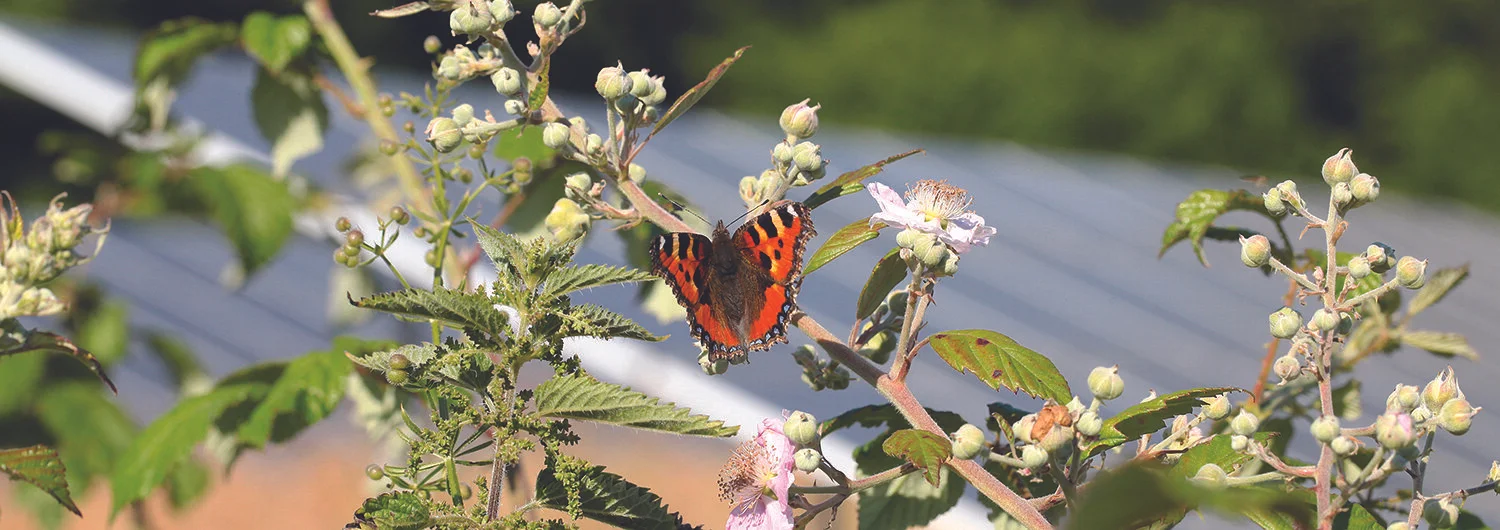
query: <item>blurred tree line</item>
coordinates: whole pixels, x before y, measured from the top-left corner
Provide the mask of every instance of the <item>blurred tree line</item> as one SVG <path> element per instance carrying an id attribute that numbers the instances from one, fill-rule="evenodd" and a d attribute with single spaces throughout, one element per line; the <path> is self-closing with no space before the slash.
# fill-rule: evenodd
<path id="1" fill-rule="evenodd" d="M 1489 209 L 1500 209 L 1500 187 L 1494 172 L 1500 165 L 1500 102 L 1491 95 L 1500 83 L 1499 3 L 1473 0 L 1437 2 L 1268 0 L 1256 3 L 1080 0 L 966 0 L 932 3 L 886 0 L 653 1 L 600 0 L 590 5 L 589 29 L 561 53 L 571 56 L 557 64 L 647 66 L 666 77 L 674 94 L 697 81 L 706 70 L 743 43 L 755 46 L 710 96 L 708 104 L 769 116 L 802 97 L 829 103 L 821 113 L 825 122 L 945 135 L 1002 138 L 1036 146 L 1121 152 L 1154 159 L 1222 164 L 1278 176 L 1301 172 L 1341 146 L 1356 147 L 1356 161 L 1380 168 L 1383 184 L 1406 191 L 1458 198 Z M 235 21 L 251 10 L 298 12 L 300 3 L 288 0 L 0 1 L 0 13 L 40 16 L 80 23 L 149 28 L 166 18 L 189 16 Z M 383 62 L 425 69 L 429 59 L 419 45 L 434 23 L 420 16 L 392 21 L 365 16 L 399 0 L 333 0 L 333 4 L 359 50 Z M 597 68 L 553 72 L 556 87 L 590 87 Z M 37 144 L 6 130 L 0 142 L 29 152 Z M 13 98 L 0 97 L 0 115 L 19 116 Z M 535 2 L 517 0 L 518 11 L 528 17 Z"/>

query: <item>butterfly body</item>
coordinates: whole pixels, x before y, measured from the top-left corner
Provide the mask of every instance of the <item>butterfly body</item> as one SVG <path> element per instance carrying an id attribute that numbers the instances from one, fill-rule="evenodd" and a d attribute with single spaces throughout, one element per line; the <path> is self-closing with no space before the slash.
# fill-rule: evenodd
<path id="1" fill-rule="evenodd" d="M 653 272 L 665 278 L 682 306 L 687 309 L 691 332 L 715 360 L 734 357 L 750 351 L 769 349 L 773 344 L 786 342 L 786 323 L 796 309 L 795 296 L 801 281 L 801 256 L 807 241 L 815 234 L 807 208 L 800 203 L 781 201 L 768 207 L 765 212 L 752 218 L 732 233 L 720 221 L 710 237 L 690 232 L 679 232 L 659 235 L 651 243 Z"/>

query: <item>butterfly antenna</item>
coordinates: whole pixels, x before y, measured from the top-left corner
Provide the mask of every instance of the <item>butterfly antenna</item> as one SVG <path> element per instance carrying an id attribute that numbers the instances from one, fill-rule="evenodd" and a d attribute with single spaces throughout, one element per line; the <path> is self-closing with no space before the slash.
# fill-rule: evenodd
<path id="1" fill-rule="evenodd" d="M 732 225 L 736 222 L 746 217 L 751 213 L 757 211 L 768 204 L 770 201 L 767 199 L 761 202 L 754 207 L 749 209 L 744 213 L 740 216 L 729 222 L 730 225 Z"/>
<path id="2" fill-rule="evenodd" d="M 702 220 L 707 224 L 713 225 L 708 220 L 697 213 L 688 209 L 683 205 L 672 199 L 662 193 L 658 193 L 659 197 L 670 204 L 679 212 L 685 211 Z"/>

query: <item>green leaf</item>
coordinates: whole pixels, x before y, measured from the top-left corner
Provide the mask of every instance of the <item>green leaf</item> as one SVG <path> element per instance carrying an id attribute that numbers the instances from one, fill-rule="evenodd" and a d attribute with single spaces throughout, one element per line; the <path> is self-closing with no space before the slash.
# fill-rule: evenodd
<path id="1" fill-rule="evenodd" d="M 820 425 L 820 432 L 824 437 L 840 429 L 854 426 L 871 427 L 887 426 L 892 431 L 911 427 L 900 411 L 890 404 L 870 405 L 852 409 L 824 422 Z M 949 432 L 955 431 L 967 422 L 956 413 L 925 408 L 928 413 L 940 427 Z"/>
<path id="2" fill-rule="evenodd" d="M 483 332 L 493 337 L 500 337 L 509 332 L 510 328 L 507 315 L 495 309 L 493 300 L 481 294 L 436 287 L 432 290 L 412 289 L 383 293 L 360 299 L 354 304 L 360 307 L 371 309 L 420 320 L 436 320 L 460 329 L 471 329 Z"/>
<path id="3" fill-rule="evenodd" d="M 683 115 L 700 100 L 704 97 L 727 71 L 743 54 L 750 46 L 744 46 L 735 51 L 733 55 L 725 59 L 708 73 L 704 80 L 684 92 L 659 118 L 646 140 L 648 141 L 673 121 Z"/>
<path id="4" fill-rule="evenodd" d="M 1176 244 L 1184 240 L 1189 240 L 1198 259 L 1205 266 L 1209 265 L 1202 248 L 1202 241 L 1216 218 L 1227 212 L 1237 210 L 1249 210 L 1265 213 L 1264 204 L 1261 198 L 1245 190 L 1228 191 L 1205 189 L 1193 192 L 1177 206 L 1175 219 L 1165 230 L 1159 252 L 1159 257 Z"/>
<path id="5" fill-rule="evenodd" d="M 80 490 L 75 493 L 84 495 L 93 478 L 110 474 L 119 461 L 120 455 L 131 442 L 137 431 L 135 423 L 120 406 L 91 381 L 79 381 L 49 385 L 44 395 L 37 397 L 36 416 L 53 440 L 69 468 L 69 479 Z"/>
<path id="6" fill-rule="evenodd" d="M 564 267 L 554 271 L 548 276 L 543 294 L 548 297 L 559 296 L 582 290 L 616 284 L 652 281 L 658 277 L 640 269 L 592 264 Z"/>
<path id="7" fill-rule="evenodd" d="M 950 439 L 927 431 L 915 429 L 903 429 L 892 433 L 881 446 L 887 455 L 905 459 L 922 470 L 925 480 L 934 487 L 940 486 L 939 473 L 947 459 L 952 456 L 952 445 Z"/>
<path id="8" fill-rule="evenodd" d="M 171 470 L 189 457 L 194 446 L 203 441 L 220 415 L 233 405 L 264 395 L 270 385 L 248 381 L 243 383 L 222 385 L 207 393 L 182 400 L 144 429 L 125 451 L 111 477 L 113 497 L 111 517 L 129 504 L 143 499 L 165 480 Z"/>
<path id="9" fill-rule="evenodd" d="M 1003 334 L 986 330 L 960 330 L 936 333 L 927 340 L 935 352 L 956 370 L 970 372 L 997 391 L 1002 386 L 1015 392 L 1023 392 L 1036 397 L 1050 399 L 1060 403 L 1068 401 L 1072 395 L 1069 386 L 1054 364 L 1046 357 L 1022 346 Z"/>
<path id="10" fill-rule="evenodd" d="M 1338 519 L 1347 519 L 1342 526 L 1338 520 L 1335 521 L 1335 527 L 1344 530 L 1384 530 L 1386 527 L 1379 522 L 1363 505 L 1357 504 L 1350 504 L 1347 512 L 1341 513 Z"/>
<path id="11" fill-rule="evenodd" d="M 39 355 L 20 355 L 0 356 L 0 418 L 11 416 L 18 411 L 29 408 L 38 395 L 37 388 L 42 382 L 45 373 L 47 356 Z"/>
<path id="12" fill-rule="evenodd" d="M 328 416 L 343 399 L 346 386 L 346 378 L 353 368 L 346 358 L 346 354 L 358 356 L 393 346 L 389 341 L 363 341 L 349 337 L 335 338 L 332 349 L 312 352 L 288 362 L 285 369 L 237 432 L 239 442 L 255 448 L 262 448 L 268 442 L 283 442 Z"/>
<path id="13" fill-rule="evenodd" d="M 852 250 L 865 242 L 875 239 L 879 234 L 879 230 L 885 227 L 881 222 L 872 227 L 868 217 L 845 226 L 834 233 L 829 238 L 808 260 L 803 275 L 808 275 L 830 262 Z"/>
<path id="14" fill-rule="evenodd" d="M 1334 389 L 1332 393 L 1335 415 L 1339 418 L 1346 421 L 1354 421 L 1362 416 L 1362 405 L 1361 401 L 1362 387 L 1362 380 L 1350 379 L 1347 383 Z"/>
<path id="15" fill-rule="evenodd" d="M 398 18 L 426 11 L 430 8 L 430 4 L 425 1 L 414 1 L 396 7 L 374 11 L 370 15 L 382 18 Z"/>
<path id="16" fill-rule="evenodd" d="M 279 178 L 285 177 L 293 162 L 322 149 L 323 135 L 328 126 L 328 111 L 322 98 L 322 92 L 309 75 L 290 70 L 276 74 L 259 70 L 250 96 L 256 124 L 263 137 L 271 143 L 272 173 Z"/>
<path id="17" fill-rule="evenodd" d="M 525 245 L 509 234 L 493 229 L 482 223 L 469 219 L 470 224 L 474 229 L 481 248 L 495 265 L 500 281 L 509 283 L 513 285 L 520 285 L 518 275 L 527 263 Z"/>
<path id="18" fill-rule="evenodd" d="M 81 517 L 81 512 L 71 498 L 65 476 L 66 470 L 56 451 L 43 445 L 36 445 L 31 447 L 11 449 L 0 449 L 0 471 L 6 474 L 11 480 L 24 482 L 33 485 L 51 496 L 62 506 Z"/>
<path id="19" fill-rule="evenodd" d="M 170 471 L 164 484 L 168 494 L 168 500 L 174 509 L 181 510 L 190 506 L 203 496 L 210 484 L 211 477 L 206 466 L 192 459 L 188 459 L 181 462 Z"/>
<path id="20" fill-rule="evenodd" d="M 1458 267 L 1441 269 L 1429 275 L 1423 288 L 1417 292 L 1408 305 L 1407 315 L 1415 315 L 1435 304 L 1443 298 L 1455 287 L 1467 278 L 1470 267 L 1466 264 Z"/>
<path id="21" fill-rule="evenodd" d="M 414 492 L 399 492 L 397 493 L 385 493 L 373 498 L 367 499 L 355 513 L 356 520 L 373 523 L 380 530 L 417 530 L 426 528 L 431 517 L 425 501 Z"/>
<path id="22" fill-rule="evenodd" d="M 288 15 L 279 17 L 265 11 L 257 11 L 246 16 L 241 27 L 241 39 L 246 52 L 272 73 L 279 74 L 294 60 L 301 56 L 307 49 L 312 39 L 312 29 L 307 19 L 301 15 Z"/>
<path id="23" fill-rule="evenodd" d="M 858 192 L 864 189 L 863 181 L 883 171 L 885 166 L 918 153 L 925 153 L 924 149 L 915 149 L 907 152 L 898 154 L 842 174 L 829 183 L 821 187 L 802 201 L 809 209 L 813 209 L 836 198 Z"/>
<path id="24" fill-rule="evenodd" d="M 736 426 L 725 426 L 722 422 L 703 415 L 693 415 L 689 409 L 670 404 L 663 404 L 657 399 L 621 386 L 599 381 L 587 375 L 576 374 L 551 378 L 534 389 L 536 413 L 541 416 L 589 421 L 643 429 L 698 436 L 727 437 L 735 435 L 740 429 Z"/>
<path id="25" fill-rule="evenodd" d="M 1101 472 L 1081 493 L 1077 508 L 1071 511 L 1067 529 L 1086 530 L 1100 528 L 1142 528 L 1153 522 L 1165 519 L 1179 520 L 1188 508 L 1188 504 L 1181 500 L 1160 471 L 1159 466 L 1132 462 L 1114 469 Z"/>
<path id="26" fill-rule="evenodd" d="M 533 112 L 540 110 L 542 106 L 547 99 L 549 92 L 550 85 L 549 74 L 551 61 L 549 55 L 544 55 L 539 69 L 536 70 L 536 79 L 532 84 L 531 90 L 528 96 L 528 109 Z"/>
<path id="27" fill-rule="evenodd" d="M 951 469 L 939 466 L 935 486 L 923 476 L 910 474 L 860 492 L 858 499 L 858 520 L 860 529 L 908 528 L 927 524 L 956 505 L 962 497 L 967 482 L 953 476 Z M 856 449 L 854 455 L 859 476 L 866 477 L 900 465 L 902 461 L 885 453 L 884 445 L 894 433 L 888 431 Z"/>
<path id="28" fill-rule="evenodd" d="M 896 287 L 907 277 L 908 269 L 905 261 L 899 256 L 899 249 L 893 249 L 878 261 L 866 283 L 862 288 L 856 304 L 856 318 L 861 319 L 869 317 L 878 309 L 880 303 L 886 299 L 891 291 Z"/>
<path id="29" fill-rule="evenodd" d="M 1416 347 L 1441 356 L 1448 357 L 1457 356 L 1472 360 L 1479 361 L 1479 356 L 1463 335 L 1457 333 L 1420 330 L 1407 330 L 1400 333 L 1399 338 L 1402 344 Z"/>
<path id="30" fill-rule="evenodd" d="M 581 516 L 616 527 L 647 530 L 658 529 L 670 530 L 678 528 L 676 516 L 667 510 L 660 497 L 648 489 L 633 484 L 619 476 L 605 471 L 603 466 L 591 466 L 574 473 L 566 484 L 557 477 L 555 467 L 548 465 L 537 474 L 535 499 L 541 506 L 567 512 L 569 505 L 568 486 L 577 486 Z"/>
<path id="31" fill-rule="evenodd" d="M 1213 464 L 1228 472 L 1233 472 L 1239 466 L 1251 460 L 1253 456 L 1233 450 L 1231 436 L 1226 434 L 1220 434 L 1212 437 L 1209 441 L 1195 446 L 1180 455 L 1175 465 L 1170 469 L 1169 474 L 1174 477 L 1184 479 L 1194 476 L 1204 465 Z M 1256 433 L 1254 438 L 1263 443 L 1271 437 L 1271 433 Z"/>
<path id="32" fill-rule="evenodd" d="M 291 236 L 293 225 L 294 202 L 286 183 L 275 179 L 261 171 L 246 165 L 231 165 L 220 168 L 200 167 L 192 170 L 192 178 L 199 193 L 208 206 L 238 254 L 241 266 L 248 275 L 272 260 Z"/>
<path id="33" fill-rule="evenodd" d="M 1246 392 L 1242 389 L 1231 387 L 1210 387 L 1184 390 L 1164 395 L 1132 406 L 1105 421 L 1097 439 L 1088 445 L 1086 455 L 1092 456 L 1104 450 L 1117 446 L 1146 434 L 1155 432 L 1165 427 L 1165 422 L 1178 415 L 1185 414 L 1202 405 L 1201 399 L 1211 397 L 1230 392 Z"/>
<path id="34" fill-rule="evenodd" d="M 173 387 L 180 390 L 184 383 L 195 377 L 203 377 L 204 371 L 196 356 L 187 344 L 180 339 L 168 334 L 156 331 L 147 331 L 146 342 L 150 351 L 166 368 L 172 379 Z"/>
<path id="35" fill-rule="evenodd" d="M 172 86 L 184 80 L 196 60 L 234 42 L 237 35 L 237 26 L 231 23 L 215 23 L 201 19 L 191 17 L 166 21 L 142 38 L 134 56 L 133 77 L 139 86 L 158 78 L 165 78 Z"/>
<path id="36" fill-rule="evenodd" d="M 623 338 L 655 342 L 663 341 L 668 337 L 655 335 L 641 325 L 626 317 L 610 310 L 593 304 L 583 304 L 568 308 L 563 314 L 563 337 L 587 336 L 604 339 Z"/>
<path id="37" fill-rule="evenodd" d="M 73 336 L 76 343 L 91 352 L 103 362 L 112 364 L 124 357 L 130 336 L 129 321 L 129 309 L 125 304 L 111 300 L 100 305 L 82 317 Z"/>
<path id="38" fill-rule="evenodd" d="M 109 387 L 112 392 L 118 393 L 114 384 L 105 373 L 99 360 L 88 351 L 81 348 L 65 337 L 53 333 L 26 329 L 16 319 L 7 319 L 0 323 L 0 358 L 21 353 L 34 352 L 47 352 L 68 355 L 83 363 L 103 382 Z"/>

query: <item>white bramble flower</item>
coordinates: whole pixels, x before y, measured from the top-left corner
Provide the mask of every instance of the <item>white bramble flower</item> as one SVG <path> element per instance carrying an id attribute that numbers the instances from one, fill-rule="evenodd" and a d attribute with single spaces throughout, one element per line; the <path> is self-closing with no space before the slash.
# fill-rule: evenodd
<path id="1" fill-rule="evenodd" d="M 986 226 L 983 218 L 967 209 L 972 202 L 972 198 L 963 189 L 943 181 L 923 179 L 905 193 L 905 201 L 889 187 L 879 183 L 871 183 L 866 186 L 882 210 L 871 217 L 871 222 L 881 222 L 894 227 L 900 227 L 934 235 L 960 255 L 965 253 L 973 246 L 986 246 L 990 238 L 998 231 L 994 228 Z"/>

